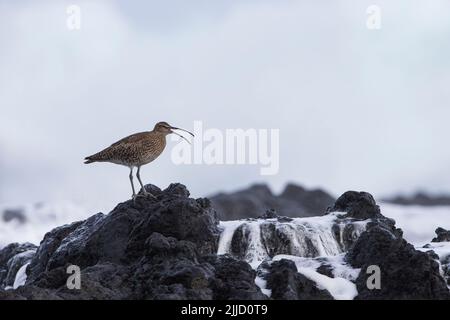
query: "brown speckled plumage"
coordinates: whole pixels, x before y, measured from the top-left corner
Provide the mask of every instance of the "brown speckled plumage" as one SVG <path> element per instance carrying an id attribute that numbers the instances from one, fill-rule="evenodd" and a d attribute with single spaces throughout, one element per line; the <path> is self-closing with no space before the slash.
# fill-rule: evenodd
<path id="1" fill-rule="evenodd" d="M 137 133 L 124 138 L 114 143 L 106 149 L 85 158 L 85 163 L 87 164 L 95 162 L 108 162 L 126 166 L 130 168 L 130 176 L 129 176 L 133 191 L 133 200 L 136 196 L 133 181 L 133 168 L 137 166 L 137 177 L 145 195 L 149 195 L 143 186 L 140 176 L 140 167 L 153 161 L 164 151 L 166 144 L 166 136 L 171 133 L 173 133 L 185 139 L 185 138 L 172 130 L 182 130 L 189 133 L 193 136 L 193 134 L 186 130 L 170 126 L 167 122 L 158 122 L 152 131 Z"/>
<path id="2" fill-rule="evenodd" d="M 143 132 L 134 134 L 120 140 L 113 144 L 109 147 L 93 155 L 86 158 L 86 163 L 97 162 L 109 162 L 130 167 L 138 167 L 149 163 L 156 159 L 163 151 L 166 145 L 166 134 L 160 132 L 150 131 L 148 132 Z"/>

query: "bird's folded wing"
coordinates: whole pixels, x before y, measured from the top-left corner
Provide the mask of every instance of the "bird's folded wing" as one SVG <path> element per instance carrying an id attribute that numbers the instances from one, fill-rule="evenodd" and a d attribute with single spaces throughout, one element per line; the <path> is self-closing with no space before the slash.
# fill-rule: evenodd
<path id="1" fill-rule="evenodd" d="M 116 146 L 123 144 L 134 143 L 138 142 L 144 138 L 145 136 L 149 134 L 149 132 L 141 132 L 139 133 L 133 134 L 118 141 L 112 144 L 111 147 Z"/>

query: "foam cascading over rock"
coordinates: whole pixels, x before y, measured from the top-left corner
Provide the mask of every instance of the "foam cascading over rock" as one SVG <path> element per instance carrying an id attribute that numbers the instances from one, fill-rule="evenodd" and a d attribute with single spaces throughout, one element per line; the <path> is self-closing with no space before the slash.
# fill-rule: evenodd
<path id="1" fill-rule="evenodd" d="M 334 256 L 346 251 L 365 229 L 366 224 L 371 220 L 360 221 L 350 218 L 346 218 L 344 214 L 335 212 L 324 216 L 288 219 L 284 218 L 255 219 L 221 222 L 219 226 L 222 230 L 219 245 L 218 254 L 228 254 L 247 261 L 254 269 L 265 260 L 281 254 L 303 257 Z"/>

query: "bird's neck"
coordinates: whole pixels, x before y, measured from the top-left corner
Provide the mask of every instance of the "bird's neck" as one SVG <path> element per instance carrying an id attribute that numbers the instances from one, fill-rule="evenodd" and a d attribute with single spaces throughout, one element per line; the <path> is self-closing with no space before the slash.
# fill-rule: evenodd
<path id="1" fill-rule="evenodd" d="M 170 133 L 167 133 L 156 131 L 155 132 L 154 130 L 150 132 L 155 135 L 160 137 L 164 137 L 164 138 Z"/>

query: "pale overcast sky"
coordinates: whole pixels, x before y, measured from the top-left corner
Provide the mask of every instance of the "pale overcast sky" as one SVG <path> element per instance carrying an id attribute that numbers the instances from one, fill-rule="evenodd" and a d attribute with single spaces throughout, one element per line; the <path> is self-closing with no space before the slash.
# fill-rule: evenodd
<path id="1" fill-rule="evenodd" d="M 203 196 L 222 190 L 233 190 L 257 182 L 267 182 L 278 192 L 286 182 L 293 181 L 309 187 L 322 187 L 337 195 L 349 189 L 366 190 L 378 196 L 421 189 L 437 192 L 450 192 L 450 150 L 448 146 L 450 110 L 450 18 L 450 1 L 265 1 L 247 0 L 183 1 L 0 1 L 0 202 L 16 203 L 65 199 L 92 204 L 101 211 L 130 196 L 127 168 L 107 164 L 83 166 L 82 159 L 130 133 L 152 129 L 155 122 L 162 120 L 183 128 L 192 129 L 195 120 L 202 120 L 205 128 L 231 128 L 280 129 L 280 172 L 273 176 L 261 176 L 259 166 L 173 165 L 169 152 L 176 142 L 170 142 L 165 153 L 153 163 L 141 169 L 144 180 L 165 187 L 171 182 L 183 182 L 195 196 Z M 71 32 L 66 25 L 66 8 L 73 3 L 81 8 L 81 30 Z M 366 8 L 373 3 L 381 8 L 381 30 L 368 30 L 366 26 Z"/>

